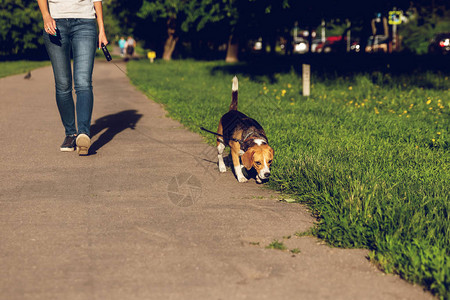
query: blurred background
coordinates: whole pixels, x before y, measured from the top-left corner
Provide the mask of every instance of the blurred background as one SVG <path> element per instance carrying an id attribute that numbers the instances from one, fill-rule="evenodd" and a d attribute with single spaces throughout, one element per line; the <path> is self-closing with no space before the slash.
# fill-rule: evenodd
<path id="1" fill-rule="evenodd" d="M 318 0 L 312 1 L 286 0 L 139 0 L 103 0 L 104 13 L 107 33 L 110 42 L 117 43 L 121 36 L 132 36 L 138 43 L 137 51 L 143 54 L 149 50 L 155 51 L 158 58 L 169 60 L 174 58 L 221 59 L 232 62 L 255 55 L 302 55 L 308 53 L 347 53 L 351 54 L 366 53 L 396 53 L 443 55 L 450 53 L 450 1 L 445 0 L 387 1 Z M 36 0 L 2 0 L 0 6 L 0 56 L 3 61 L 16 58 L 41 59 L 46 57 L 42 39 L 42 19 Z"/>

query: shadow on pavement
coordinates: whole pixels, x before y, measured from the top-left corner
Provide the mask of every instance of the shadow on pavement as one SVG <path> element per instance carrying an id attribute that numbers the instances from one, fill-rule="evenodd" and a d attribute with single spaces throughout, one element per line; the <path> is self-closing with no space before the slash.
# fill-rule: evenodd
<path id="1" fill-rule="evenodd" d="M 111 114 L 97 119 L 93 125 L 91 125 L 91 138 L 98 134 L 105 129 L 108 129 L 103 133 L 99 137 L 91 146 L 89 150 L 89 155 L 95 154 L 97 150 L 98 150 L 113 139 L 117 134 L 127 129 L 134 129 L 137 123 L 143 115 L 142 114 L 138 114 L 136 110 L 127 110 L 115 114 Z"/>

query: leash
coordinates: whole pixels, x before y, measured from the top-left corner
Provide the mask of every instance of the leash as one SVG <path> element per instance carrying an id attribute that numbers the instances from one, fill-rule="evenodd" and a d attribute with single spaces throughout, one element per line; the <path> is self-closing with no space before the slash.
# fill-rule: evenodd
<path id="1" fill-rule="evenodd" d="M 104 54 L 107 61 L 113 63 L 121 72 L 127 76 L 128 76 L 126 72 L 113 61 L 111 56 L 108 50 L 104 44 L 102 44 L 102 49 Z M 205 127 L 200 127 L 200 129 L 209 133 L 214 134 L 214 135 L 223 137 L 226 139 L 234 141 L 240 143 L 241 146 L 241 148 L 244 143 L 245 139 L 244 140 L 240 139 L 236 139 L 231 137 L 228 137 L 223 135 L 209 130 L 204 128 Z M 147 94 L 153 98 L 154 99 L 158 99 L 152 95 L 147 91 Z M 249 136 L 251 133 L 250 131 Z"/>
<path id="2" fill-rule="evenodd" d="M 243 141 L 239 139 L 236 139 L 231 137 L 227 137 L 221 134 L 208 130 L 203 127 L 200 127 L 200 129 L 212 134 L 226 138 L 226 139 L 238 142 L 241 144 L 243 144 Z"/>
<path id="3" fill-rule="evenodd" d="M 102 43 L 101 48 L 108 63 L 109 62 L 110 62 L 115 65 L 117 69 L 121 71 L 124 75 L 128 77 L 127 72 L 125 71 L 118 65 L 114 62 L 106 46 Z M 157 100 L 158 100 L 158 98 L 154 96 L 150 93 L 147 90 L 146 92 L 152 99 Z M 136 82 L 139 84 L 139 83 L 137 80 Z"/>

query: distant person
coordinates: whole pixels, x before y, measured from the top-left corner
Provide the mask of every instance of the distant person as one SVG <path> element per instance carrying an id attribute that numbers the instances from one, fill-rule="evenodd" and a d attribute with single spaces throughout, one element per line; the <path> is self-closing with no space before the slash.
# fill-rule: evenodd
<path id="1" fill-rule="evenodd" d="M 128 36 L 126 43 L 126 52 L 129 57 L 133 56 L 136 44 L 135 40 L 130 36 Z"/>
<path id="2" fill-rule="evenodd" d="M 118 45 L 120 49 L 120 53 L 121 57 L 124 57 L 125 53 L 125 51 L 126 41 L 124 37 L 123 36 L 119 39 L 118 44 Z"/>
<path id="3" fill-rule="evenodd" d="M 388 29 L 387 18 L 381 16 L 381 13 L 378 13 L 374 19 L 372 19 L 371 24 L 372 29 L 371 46 L 368 50 L 371 52 L 377 52 L 380 50 L 387 53 L 388 49 L 389 36 Z"/>
<path id="4" fill-rule="evenodd" d="M 108 41 L 105 33 L 101 0 L 86 0 L 82 1 L 76 0 L 37 0 L 43 19 L 44 26 L 43 39 L 52 64 L 55 82 L 56 100 L 61 119 L 64 127 L 66 136 L 63 143 L 60 147 L 60 151 L 72 151 L 76 148 L 79 155 L 87 155 L 90 145 L 90 129 L 93 106 L 93 99 L 92 76 L 96 47 L 100 48 L 102 44 L 107 45 Z M 76 94 L 76 108 L 72 94 L 72 75 Z M 71 51 L 73 55 L 73 76 L 71 66 Z M 75 112 L 76 113 L 77 127 L 75 123 Z"/>

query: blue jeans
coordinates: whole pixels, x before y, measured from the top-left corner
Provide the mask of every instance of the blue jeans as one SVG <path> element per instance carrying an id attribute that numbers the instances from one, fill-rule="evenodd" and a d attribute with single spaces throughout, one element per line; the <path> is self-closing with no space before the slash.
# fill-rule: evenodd
<path id="1" fill-rule="evenodd" d="M 90 136 L 90 127 L 93 105 L 92 75 L 97 42 L 96 19 L 55 19 L 57 30 L 57 36 L 53 36 L 48 34 L 44 31 L 43 37 L 46 48 L 52 64 L 55 82 L 56 96 L 56 100 L 62 122 L 65 128 L 66 135 L 80 134 L 83 133 Z M 76 95 L 76 116 L 78 131 L 75 125 L 75 107 L 72 95 L 72 88 L 71 51 L 73 56 L 73 78 Z"/>

